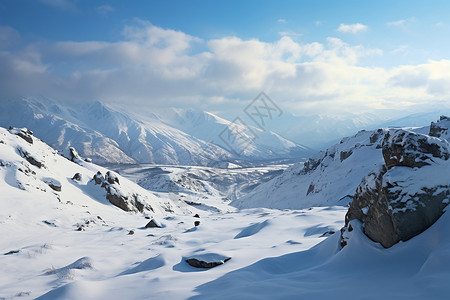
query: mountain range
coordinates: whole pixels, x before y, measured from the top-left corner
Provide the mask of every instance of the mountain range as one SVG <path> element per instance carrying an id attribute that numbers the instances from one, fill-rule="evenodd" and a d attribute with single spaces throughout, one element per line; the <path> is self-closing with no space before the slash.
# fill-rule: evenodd
<path id="1" fill-rule="evenodd" d="M 191 109 L 166 109 L 153 112 L 146 112 L 136 108 L 127 108 L 95 102 L 84 104 L 62 104 L 53 100 L 34 97 L 0 103 L 0 126 L 29 127 L 44 141 L 61 152 L 73 146 L 83 157 L 90 157 L 94 162 L 102 164 L 112 163 L 117 164 L 151 163 L 177 165 L 207 165 L 234 162 L 243 164 L 283 159 L 299 160 L 309 157 L 314 151 L 305 146 L 294 143 L 271 131 L 266 131 L 239 123 L 233 123 L 208 112 Z"/>

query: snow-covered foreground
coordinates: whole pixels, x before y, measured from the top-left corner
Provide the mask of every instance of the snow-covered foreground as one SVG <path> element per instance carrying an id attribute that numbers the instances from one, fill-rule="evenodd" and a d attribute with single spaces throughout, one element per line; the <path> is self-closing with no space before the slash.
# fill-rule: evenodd
<path id="1" fill-rule="evenodd" d="M 448 299 L 450 291 L 448 283 L 450 276 L 450 214 L 447 212 L 428 230 L 406 242 L 401 242 L 388 249 L 383 248 L 380 244 L 373 242 L 364 235 L 360 223 L 356 222 L 350 238 L 351 242 L 338 252 L 339 234 L 335 234 L 316 246 L 306 251 L 301 251 L 277 257 L 261 260 L 252 265 L 228 274 L 196 289 L 199 295 L 193 299 L 213 298 L 218 299 L 376 299 Z"/>
<path id="2" fill-rule="evenodd" d="M 111 206 L 91 205 L 66 205 L 35 197 L 28 199 L 19 196 L 11 195 L 6 205 L 2 205 L 0 233 L 2 237 L 0 244 L 1 252 L 10 254 L 0 256 L 0 296 L 9 299 L 20 296 L 24 299 L 42 296 L 42 299 L 136 299 L 141 298 L 184 299 L 197 294 L 196 290 L 199 286 L 233 271 L 246 267 L 262 259 L 308 249 L 325 239 L 324 233 L 339 230 L 343 224 L 346 208 L 317 208 L 301 211 L 285 211 L 261 209 L 246 210 L 238 213 L 218 214 L 200 213 L 200 219 L 189 216 L 169 216 L 158 220 L 165 228 L 144 228 L 148 220 L 141 216 L 123 212 Z M 223 265 L 210 269 L 198 269 L 188 265 L 184 259 L 201 254 L 219 254 L 232 258 Z M 74 223 L 85 223 L 91 221 L 84 231 L 75 231 Z M 198 227 L 193 226 L 196 219 L 202 222 Z M 215 286 L 211 291 L 205 290 L 214 295 Z"/>

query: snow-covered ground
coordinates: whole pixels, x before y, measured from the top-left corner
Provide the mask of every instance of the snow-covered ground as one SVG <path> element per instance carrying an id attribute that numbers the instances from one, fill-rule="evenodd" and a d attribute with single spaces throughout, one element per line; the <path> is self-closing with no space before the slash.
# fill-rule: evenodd
<path id="1" fill-rule="evenodd" d="M 246 168 L 231 166 L 227 168 L 151 165 L 111 166 L 119 175 L 76 156 L 70 161 L 23 129 L 0 129 L 0 273 L 0 299 L 299 299 L 448 299 L 450 288 L 447 284 L 450 274 L 450 216 L 447 212 L 422 234 L 387 249 L 367 238 L 359 221 L 351 220 L 352 230 L 346 231 L 347 245 L 341 249 L 340 230 L 343 226 L 349 200 L 342 197 L 354 193 L 363 176 L 383 162 L 379 143 L 386 131 L 361 132 L 319 154 L 310 161 L 292 166 L 281 174 L 286 165 Z M 108 193 L 125 197 L 131 211 L 124 211 L 106 199 Z M 219 265 L 209 269 L 197 268 L 188 264 L 190 260 Z M 95 184 L 97 171 L 111 179 L 109 184 Z M 442 166 L 439 183 L 445 184 L 448 162 Z M 447 140 L 447 120 L 441 120 L 439 130 Z M 426 172 L 427 182 L 431 182 L 434 175 Z M 428 128 L 415 128 L 416 132 L 428 132 Z M 145 226 L 150 223 L 157 224 L 161 228 Z M 236 203 L 245 208 L 238 211 Z"/>
<path id="2" fill-rule="evenodd" d="M 289 165 L 269 165 L 257 167 L 243 167 L 221 168 L 194 166 L 180 166 L 160 165 L 141 164 L 137 165 L 110 165 L 109 168 L 114 170 L 148 190 L 168 194 L 168 197 L 181 199 L 200 209 L 224 211 L 235 211 L 236 209 L 228 204 L 232 201 L 236 200 L 251 192 L 257 186 L 281 174 Z"/>
<path id="3" fill-rule="evenodd" d="M 0 296 L 9 299 L 22 295 L 21 299 L 34 298 L 46 294 L 41 299 L 184 299 L 197 294 L 196 288 L 228 273 L 248 266 L 262 259 L 308 249 L 325 239 L 324 233 L 338 230 L 343 224 L 345 208 L 326 209 L 322 208 L 302 211 L 285 211 L 261 209 L 247 210 L 237 213 L 220 214 L 200 212 L 200 219 L 189 216 L 175 216 L 158 219 L 165 228 L 143 228 L 148 221 L 145 217 L 123 213 L 117 209 L 113 210 L 89 207 L 77 207 L 43 203 L 40 209 L 34 209 L 26 202 L 21 206 L 16 206 L 22 199 L 12 198 L 11 205 L 2 208 L 0 232 L 3 237 L 0 243 L 1 254 L 13 251 L 20 252 L 0 256 L 0 279 Z M 184 259 L 205 254 L 219 254 L 232 258 L 223 265 L 210 269 L 198 269 L 188 265 Z M 75 231 L 74 222 L 83 223 L 93 219 L 85 231 Z M 76 262 L 83 258 L 87 263 L 83 266 Z M 194 227 L 194 220 L 200 220 L 200 226 Z M 49 199 L 33 199 L 42 202 Z M 43 208 L 48 212 L 40 214 Z"/>

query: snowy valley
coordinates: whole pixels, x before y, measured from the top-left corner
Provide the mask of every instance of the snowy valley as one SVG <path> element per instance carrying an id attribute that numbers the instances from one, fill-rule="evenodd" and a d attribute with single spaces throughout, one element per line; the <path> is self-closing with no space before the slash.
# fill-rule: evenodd
<path id="1" fill-rule="evenodd" d="M 450 119 L 443 117 L 427 127 L 362 131 L 297 164 L 268 164 L 255 167 L 229 164 L 225 167 L 154 164 L 116 164 L 98 165 L 73 148 L 58 152 L 39 139 L 36 133 L 24 128 L 0 129 L 0 189 L 1 193 L 0 240 L 0 299 L 157 299 L 259 299 L 270 298 L 347 299 L 351 290 L 351 297 L 369 299 L 391 298 L 402 299 L 447 299 L 450 255 L 450 219 L 445 211 L 450 199 L 450 150 L 449 137 Z M 68 123 L 52 116 L 54 122 Z"/>

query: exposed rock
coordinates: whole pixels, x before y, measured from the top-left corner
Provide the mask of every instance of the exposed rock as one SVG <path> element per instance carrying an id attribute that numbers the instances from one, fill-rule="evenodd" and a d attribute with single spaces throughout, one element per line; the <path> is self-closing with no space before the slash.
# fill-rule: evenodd
<path id="1" fill-rule="evenodd" d="M 194 224 L 194 226 L 199 226 L 200 225 L 200 221 L 195 221 Z"/>
<path id="2" fill-rule="evenodd" d="M 55 223 L 47 220 L 43 220 L 42 222 L 47 225 L 51 226 L 52 227 L 57 227 Z"/>
<path id="3" fill-rule="evenodd" d="M 93 179 L 96 185 L 97 184 L 103 184 L 104 180 L 105 180 L 101 172 L 99 171 L 94 175 Z"/>
<path id="4" fill-rule="evenodd" d="M 70 160 L 73 162 L 77 162 L 81 160 L 81 157 L 80 156 L 74 147 L 70 147 L 69 150 L 70 156 Z"/>
<path id="5" fill-rule="evenodd" d="M 421 233 L 434 223 L 442 214 L 444 209 L 450 201 L 450 183 L 437 177 L 431 184 L 424 182 L 436 168 L 445 168 L 440 164 L 435 164 L 437 160 L 448 160 L 450 152 L 447 142 L 442 140 L 403 130 L 390 130 L 385 136 L 382 149 L 386 166 L 382 166 L 366 176 L 357 188 L 354 198 L 346 215 L 345 226 L 348 226 L 350 221 L 356 219 L 364 222 L 364 233 L 373 240 L 380 243 L 385 247 L 390 247 L 400 241 L 405 241 Z M 343 237 L 348 227 L 341 230 L 341 247 L 347 243 Z M 444 170 L 441 174 L 445 174 L 447 169 Z"/>
<path id="6" fill-rule="evenodd" d="M 106 185 L 105 188 L 107 192 L 106 198 L 110 201 L 110 203 L 120 208 L 125 211 L 136 211 L 136 209 L 131 202 L 130 200 L 129 202 L 129 197 L 125 195 L 118 189 L 115 186 L 111 185 Z"/>
<path id="7" fill-rule="evenodd" d="M 116 175 L 112 172 L 111 171 L 107 171 L 105 175 L 105 179 L 109 184 L 113 184 L 115 183 L 119 184 L 119 180 L 117 176 L 118 175 Z"/>
<path id="8" fill-rule="evenodd" d="M 231 259 L 231 257 L 226 257 L 214 254 L 209 254 L 211 255 L 206 254 L 208 255 L 201 255 L 197 257 L 194 257 L 186 259 L 186 262 L 190 265 L 197 268 L 212 268 L 223 264 Z"/>
<path id="9" fill-rule="evenodd" d="M 31 164 L 39 168 L 43 167 L 44 165 L 43 163 L 38 160 L 33 156 L 25 150 L 20 147 L 16 150 L 18 150 L 19 154 L 23 157 Z"/>
<path id="10" fill-rule="evenodd" d="M 33 132 L 30 130 L 26 128 L 17 128 L 9 127 L 9 129 L 10 133 L 14 134 L 20 137 L 26 141 L 31 144 L 33 144 Z"/>
<path id="11" fill-rule="evenodd" d="M 306 195 L 308 195 L 313 192 L 314 192 L 315 186 L 311 183 L 308 188 Z"/>
<path id="12" fill-rule="evenodd" d="M 448 131 L 449 127 L 448 126 L 450 122 L 450 118 L 445 116 L 441 116 L 439 121 L 435 123 L 436 122 L 432 122 L 430 126 L 429 135 L 429 136 L 436 137 L 440 137 L 443 135 L 448 135 Z M 447 126 L 442 126 L 445 124 Z"/>
<path id="13" fill-rule="evenodd" d="M 81 181 L 82 177 L 82 174 L 80 173 L 76 173 L 72 178 L 73 181 Z"/>
<path id="14" fill-rule="evenodd" d="M 195 214 L 194 216 L 195 218 L 199 218 L 201 217 L 197 214 Z"/>
<path id="15" fill-rule="evenodd" d="M 154 219 L 150 220 L 146 225 L 145 228 L 162 228 L 162 226 L 159 222 Z"/>
<path id="16" fill-rule="evenodd" d="M 153 211 L 152 207 L 144 201 L 141 198 L 138 194 L 133 194 L 124 191 L 124 189 L 120 186 L 119 179 L 113 172 L 108 171 L 104 177 L 99 170 L 93 177 L 92 181 L 97 185 L 99 185 L 106 190 L 106 197 L 110 202 L 112 204 L 120 208 L 125 211 L 140 212 L 147 210 Z"/>
<path id="17" fill-rule="evenodd" d="M 303 168 L 300 173 L 301 174 L 307 174 L 311 172 L 317 168 L 320 164 L 322 160 L 323 159 L 318 159 L 310 158 L 304 163 Z"/>
<path id="18" fill-rule="evenodd" d="M 56 191 L 60 192 L 62 189 L 62 185 L 58 180 L 51 178 L 45 178 L 44 181 L 47 185 L 55 191 Z"/>
<path id="19" fill-rule="evenodd" d="M 353 151 L 351 150 L 349 151 L 344 151 L 340 152 L 340 161 L 342 162 L 346 159 L 352 155 Z"/>
<path id="20" fill-rule="evenodd" d="M 10 255 L 20 253 L 20 250 L 11 250 L 7 252 L 2 255 Z"/>
<path id="21" fill-rule="evenodd" d="M 384 132 L 383 129 L 378 129 L 377 131 L 370 136 L 369 140 L 371 144 L 375 144 L 375 143 L 379 142 L 380 138 L 384 136 Z"/>
<path id="22" fill-rule="evenodd" d="M 425 135 L 419 134 L 401 129 L 397 129 L 388 131 L 384 138 L 382 149 L 383 156 L 387 169 L 389 169 L 395 166 L 420 167 L 430 164 L 436 158 L 447 160 L 450 156 L 450 146 L 447 141 L 445 141 Z"/>

